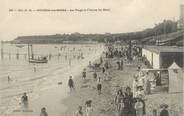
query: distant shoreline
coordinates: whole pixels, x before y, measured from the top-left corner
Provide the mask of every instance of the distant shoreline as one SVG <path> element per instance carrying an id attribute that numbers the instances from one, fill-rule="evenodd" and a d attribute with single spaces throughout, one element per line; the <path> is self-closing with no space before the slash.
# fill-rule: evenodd
<path id="1" fill-rule="evenodd" d="M 35 42 L 31 43 L 16 43 L 11 41 L 7 41 L 3 43 L 8 44 L 24 44 L 22 45 L 29 44 L 47 44 L 45 45 L 50 44 L 56 45 L 61 44 L 105 44 L 102 42 L 79 42 L 81 41 L 74 42 L 70 42 L 56 43 L 33 43 Z"/>

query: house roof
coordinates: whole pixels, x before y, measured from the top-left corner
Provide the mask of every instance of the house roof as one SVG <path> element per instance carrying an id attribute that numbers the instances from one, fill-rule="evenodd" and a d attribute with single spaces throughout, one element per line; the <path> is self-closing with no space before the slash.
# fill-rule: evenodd
<path id="1" fill-rule="evenodd" d="M 177 62 L 173 62 L 173 64 L 168 68 L 171 69 L 182 69 L 175 63 Z"/>
<path id="2" fill-rule="evenodd" d="M 179 47 L 165 46 L 144 46 L 143 49 L 149 50 L 149 51 L 157 53 L 167 52 L 174 53 L 184 53 L 184 47 Z"/>

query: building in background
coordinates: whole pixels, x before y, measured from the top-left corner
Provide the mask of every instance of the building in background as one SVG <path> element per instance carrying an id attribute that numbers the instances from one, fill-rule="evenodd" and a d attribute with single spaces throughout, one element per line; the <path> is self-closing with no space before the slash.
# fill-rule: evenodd
<path id="1" fill-rule="evenodd" d="M 183 47 L 179 47 L 165 46 L 144 46 L 142 50 L 142 56 L 144 56 L 149 63 L 152 68 L 154 69 L 167 68 L 172 65 L 173 62 L 177 62 L 175 63 L 181 67 L 183 67 L 183 61 L 184 63 L 183 59 L 184 54 Z"/>

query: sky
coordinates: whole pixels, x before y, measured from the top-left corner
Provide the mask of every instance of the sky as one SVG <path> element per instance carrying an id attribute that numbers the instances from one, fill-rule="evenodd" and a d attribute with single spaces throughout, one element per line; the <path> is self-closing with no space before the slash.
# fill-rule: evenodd
<path id="1" fill-rule="evenodd" d="M 123 33 L 136 31 L 140 31 L 144 29 L 153 27 L 156 24 L 161 22 L 165 19 L 178 20 L 180 12 L 179 9 L 180 4 L 184 4 L 184 0 L 0 0 L 0 40 L 14 40 L 17 36 L 32 35 L 47 35 L 58 34 L 79 32 L 80 33 L 107 33 L 105 32 L 114 33 Z M 54 12 L 56 11 L 44 12 L 40 12 L 36 11 L 28 12 L 8 11 L 11 9 L 15 10 L 20 9 L 29 9 L 33 10 L 40 9 L 68 9 L 66 10 L 75 9 L 110 9 L 107 11 L 85 11 L 81 12 L 75 11 L 62 11 Z"/>

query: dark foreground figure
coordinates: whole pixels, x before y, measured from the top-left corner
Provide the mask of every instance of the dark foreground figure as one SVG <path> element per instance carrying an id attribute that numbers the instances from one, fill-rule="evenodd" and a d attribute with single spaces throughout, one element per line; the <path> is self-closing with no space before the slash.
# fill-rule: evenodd
<path id="1" fill-rule="evenodd" d="M 40 116 L 48 116 L 47 111 L 46 113 L 46 108 L 44 106 L 41 110 Z"/>

